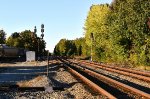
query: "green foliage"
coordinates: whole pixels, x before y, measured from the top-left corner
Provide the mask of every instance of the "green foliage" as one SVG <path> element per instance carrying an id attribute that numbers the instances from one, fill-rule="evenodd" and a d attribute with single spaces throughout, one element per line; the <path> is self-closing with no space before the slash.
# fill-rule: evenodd
<path id="1" fill-rule="evenodd" d="M 61 55 L 66 56 L 70 56 L 75 54 L 76 50 L 76 48 L 74 42 L 70 40 L 63 39 L 62 38 L 56 46 L 54 50 L 54 54 L 56 55 L 60 55 L 63 56 Z"/>
<path id="2" fill-rule="evenodd" d="M 65 39 L 61 39 L 57 45 L 56 44 L 55 50 L 55 54 L 58 55 L 66 55 L 67 53 L 67 40 Z"/>
<path id="3" fill-rule="evenodd" d="M 74 40 L 74 41 L 76 47 L 76 51 L 75 55 L 80 56 L 84 54 L 85 55 L 86 55 L 83 51 L 82 49 L 84 48 L 85 39 L 83 38 L 78 38 Z"/>
<path id="4" fill-rule="evenodd" d="M 121 0 L 114 0 L 111 5 L 105 4 L 96 5 L 92 5 L 88 14 L 85 24 L 85 37 L 86 43 L 90 48 L 93 44 L 93 59 L 97 61 L 106 62 L 126 63 L 127 62 L 134 64 L 140 64 L 149 65 L 150 61 L 150 41 L 149 43 L 150 35 L 150 30 L 148 26 L 148 21 L 147 21 L 150 16 L 150 10 L 149 12 L 150 6 L 150 0 Z M 95 34 L 94 35 L 94 41 L 92 42 L 90 38 L 91 33 Z"/>
<path id="5" fill-rule="evenodd" d="M 112 62 L 125 64 L 127 63 L 135 65 L 150 65 L 150 10 L 149 12 L 150 6 L 150 0 L 115 0 L 110 4 L 112 5 L 104 4 L 96 5 L 92 5 L 88 14 L 87 19 L 86 19 L 84 28 L 85 30 L 85 38 L 82 38 L 74 40 L 70 40 L 62 39 L 56 46 L 53 52 L 57 55 L 64 55 L 71 56 L 69 55 L 85 56 L 89 56 L 92 54 L 94 61 L 105 62 Z M 90 38 L 92 33 L 94 38 Z"/>
<path id="6" fill-rule="evenodd" d="M 14 33 L 7 39 L 6 44 L 10 46 L 17 47 L 19 47 L 21 45 L 20 42 L 21 40 L 18 38 L 20 37 L 19 33 L 16 32 Z M 19 44 L 20 44 L 20 45 L 19 46 Z"/>
<path id="7" fill-rule="evenodd" d="M 80 39 L 72 40 L 61 39 L 57 45 L 55 46 L 54 53 L 55 55 L 59 55 L 64 56 L 62 55 L 67 56 L 76 56 L 74 55 L 78 56 L 82 56 L 81 55 L 85 56 L 88 54 L 85 52 L 89 51 L 86 49 L 88 48 L 85 43 L 85 39 L 83 38 L 78 38 Z"/>
<path id="8" fill-rule="evenodd" d="M 6 39 L 6 34 L 4 30 L 0 30 L 0 44 L 4 44 Z"/>
<path id="9" fill-rule="evenodd" d="M 106 46 L 110 43 L 109 40 L 107 40 L 109 36 L 108 28 L 107 17 L 109 13 L 109 5 L 107 4 L 102 4 L 100 5 L 92 5 L 88 14 L 88 16 L 85 23 L 85 32 L 86 30 L 85 36 L 86 42 L 89 47 L 94 46 L 92 49 L 92 51 L 93 59 L 97 61 L 102 61 L 105 56 L 106 58 L 106 55 L 105 50 L 106 52 L 109 46 Z M 90 37 L 91 33 L 93 33 L 94 39 L 94 41 L 92 42 Z M 89 53 L 91 53 L 90 51 Z"/>
<path id="10" fill-rule="evenodd" d="M 111 40 L 114 41 L 114 45 L 116 45 L 120 47 L 117 49 L 122 49 L 121 55 L 119 55 L 120 58 L 121 56 L 124 60 L 121 61 L 127 60 L 127 61 L 132 63 L 133 64 L 142 64 L 149 63 L 145 61 L 148 60 L 149 60 L 146 54 L 144 56 L 145 51 L 149 49 L 143 49 L 142 45 L 143 46 L 147 46 L 148 43 L 145 42 L 149 37 L 150 32 L 146 23 L 146 21 L 149 15 L 150 15 L 150 11 L 147 10 L 150 9 L 150 5 L 149 5 L 147 0 L 116 0 L 115 3 L 112 4 L 112 8 L 113 8 L 110 13 L 108 20 L 111 24 L 109 26 L 109 32 L 111 35 Z M 113 51 L 117 51 L 119 50 L 115 50 Z M 133 58 L 134 55 L 134 60 Z"/>
<path id="11" fill-rule="evenodd" d="M 24 48 L 28 50 L 35 51 L 38 53 L 38 44 L 39 46 L 39 53 L 40 53 L 44 52 L 41 50 L 46 48 L 45 47 L 46 44 L 44 40 L 40 39 L 39 38 L 37 35 L 29 30 L 26 30 L 20 33 L 16 33 L 18 32 L 11 33 L 13 34 L 9 37 L 8 38 L 6 42 L 7 45 L 20 48 Z"/>

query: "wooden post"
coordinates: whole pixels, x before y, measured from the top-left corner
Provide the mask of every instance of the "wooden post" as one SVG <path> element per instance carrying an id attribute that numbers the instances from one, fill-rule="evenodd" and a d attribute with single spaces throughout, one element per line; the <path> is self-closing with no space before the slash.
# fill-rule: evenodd
<path id="1" fill-rule="evenodd" d="M 47 50 L 47 77 L 49 73 L 49 50 Z"/>

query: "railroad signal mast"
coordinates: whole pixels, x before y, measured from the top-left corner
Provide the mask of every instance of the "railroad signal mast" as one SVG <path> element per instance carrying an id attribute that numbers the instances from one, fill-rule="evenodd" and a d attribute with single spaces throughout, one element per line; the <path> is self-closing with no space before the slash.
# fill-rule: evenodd
<path id="1" fill-rule="evenodd" d="M 41 24 L 41 34 L 42 32 L 41 37 L 43 41 L 44 33 L 44 24 Z M 44 57 L 44 48 L 42 49 L 43 55 Z"/>
<path id="2" fill-rule="evenodd" d="M 94 38 L 93 33 L 90 34 L 91 44 L 91 61 L 93 61 L 93 44 Z"/>
<path id="3" fill-rule="evenodd" d="M 42 40 L 44 36 L 43 32 L 44 34 L 44 24 L 41 24 L 41 31 L 42 35 L 41 33 Z"/>
<path id="4" fill-rule="evenodd" d="M 41 38 L 39 37 L 37 37 L 38 44 L 38 54 L 37 52 L 38 59 L 39 61 L 39 54 L 40 50 L 39 49 L 40 49 L 39 42 L 40 44 L 40 39 L 44 40 L 43 39 L 44 35 L 44 24 L 41 24 Z M 34 32 L 36 35 L 37 30 L 36 25 L 34 28 Z M 44 49 L 42 49 L 43 55 L 44 53 Z"/>

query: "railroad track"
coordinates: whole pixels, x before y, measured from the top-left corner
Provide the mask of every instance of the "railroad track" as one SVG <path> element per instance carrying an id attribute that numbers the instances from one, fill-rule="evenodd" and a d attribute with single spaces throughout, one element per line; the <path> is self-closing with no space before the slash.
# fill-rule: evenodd
<path id="1" fill-rule="evenodd" d="M 59 58 L 65 65 L 69 70 L 70 71 L 71 71 L 80 78 L 87 84 L 95 90 L 101 94 L 111 99 L 115 99 L 116 98 L 120 99 L 135 98 L 150 99 L 150 94 L 133 87 L 123 83 L 123 82 L 118 81 L 110 77 L 103 75 L 96 71 L 90 69 L 83 66 L 78 63 L 72 62 L 65 59 Z M 86 65 L 88 64 L 89 66 L 90 63 L 87 63 Z M 99 64 L 94 64 L 97 65 Z M 85 65 L 85 63 L 83 64 Z M 86 80 L 87 79 L 89 80 Z M 93 83 L 95 84 L 92 84 Z"/>
<path id="2" fill-rule="evenodd" d="M 77 61 L 75 62 L 83 65 L 85 65 L 93 67 L 98 68 L 112 72 L 113 72 L 127 76 L 128 76 L 144 81 L 150 83 L 150 73 L 148 72 L 136 71 L 138 70 L 129 69 L 118 67 L 101 64 L 96 63 L 92 62 L 82 61 Z"/>

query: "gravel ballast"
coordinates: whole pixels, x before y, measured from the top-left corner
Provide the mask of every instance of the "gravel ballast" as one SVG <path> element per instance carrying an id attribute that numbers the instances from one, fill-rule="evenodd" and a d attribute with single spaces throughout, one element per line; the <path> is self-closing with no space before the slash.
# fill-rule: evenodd
<path id="1" fill-rule="evenodd" d="M 52 64 L 54 62 L 51 62 L 49 69 L 49 77 L 48 77 L 44 75 L 38 76 L 30 80 L 26 81 L 22 81 L 18 82 L 18 85 L 21 87 L 50 87 L 48 86 L 57 87 L 62 87 L 65 89 L 63 90 L 53 90 L 52 92 L 42 91 L 28 91 L 20 92 L 16 91 L 4 92 L 0 92 L 0 99 L 98 99 L 102 98 L 102 96 L 97 94 L 94 92 L 88 87 L 79 80 L 77 79 L 69 73 L 66 69 L 62 68 L 62 65 L 54 65 L 54 68 Z M 39 66 L 45 66 L 47 62 L 45 62 L 39 63 L 41 62 L 36 63 L 30 62 L 32 63 L 26 62 L 22 63 L 15 64 L 15 66 Z M 13 66 L 12 64 L 8 66 Z"/>

